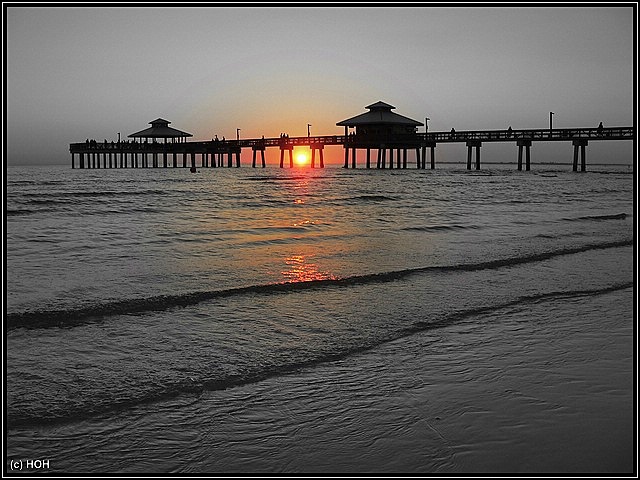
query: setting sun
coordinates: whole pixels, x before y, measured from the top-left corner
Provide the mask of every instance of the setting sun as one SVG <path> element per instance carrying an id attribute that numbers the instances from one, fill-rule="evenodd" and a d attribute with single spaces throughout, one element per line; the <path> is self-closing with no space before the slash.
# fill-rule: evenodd
<path id="1" fill-rule="evenodd" d="M 297 152 L 295 156 L 295 161 L 298 166 L 304 166 L 308 164 L 309 162 L 309 155 L 305 152 Z"/>

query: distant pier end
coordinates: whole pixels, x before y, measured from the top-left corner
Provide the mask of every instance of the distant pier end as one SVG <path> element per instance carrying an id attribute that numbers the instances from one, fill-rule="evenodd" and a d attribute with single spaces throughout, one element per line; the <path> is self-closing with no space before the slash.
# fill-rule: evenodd
<path id="1" fill-rule="evenodd" d="M 535 141 L 571 141 L 574 148 L 573 171 L 586 171 L 586 148 L 589 141 L 616 140 L 635 140 L 635 127 L 609 127 L 554 129 L 499 130 L 457 131 L 453 128 L 447 132 L 417 132 L 423 123 L 392 112 L 395 107 L 380 101 L 366 107 L 369 111 L 339 122 L 335 125 L 344 127 L 344 135 L 334 135 L 248 139 L 221 140 L 216 137 L 208 141 L 186 141 L 194 135 L 168 126 L 172 122 L 159 118 L 151 122 L 151 127 L 129 135 L 130 140 L 113 142 L 90 140 L 70 144 L 71 168 L 89 169 L 102 168 L 196 168 L 199 156 L 201 168 L 240 167 L 241 149 L 250 148 L 253 154 L 252 167 L 256 168 L 257 152 L 261 154 L 261 167 L 265 167 L 265 148 L 280 148 L 280 167 L 284 168 L 286 151 L 289 169 L 293 167 L 292 151 L 294 147 L 306 146 L 311 149 L 311 167 L 316 169 L 316 152 L 319 157 L 319 167 L 324 168 L 324 146 L 341 145 L 344 149 L 344 168 L 357 168 L 357 150 L 366 150 L 365 168 L 371 168 L 371 150 L 377 151 L 376 169 L 407 169 L 407 150 L 416 150 L 416 169 L 426 169 L 427 148 L 430 152 L 430 168 L 435 169 L 435 148 L 440 143 L 464 143 L 467 147 L 467 169 L 472 170 L 472 153 L 475 148 L 475 169 L 481 169 L 480 151 L 484 142 L 512 142 L 518 147 L 517 168 L 522 171 L 524 153 L 526 170 L 530 170 L 531 160 L 530 149 Z"/>

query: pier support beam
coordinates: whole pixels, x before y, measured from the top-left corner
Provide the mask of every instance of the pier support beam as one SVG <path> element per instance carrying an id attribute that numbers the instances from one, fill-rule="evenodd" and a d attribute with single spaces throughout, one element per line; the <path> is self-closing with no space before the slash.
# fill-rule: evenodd
<path id="1" fill-rule="evenodd" d="M 357 160 L 356 149 L 354 146 L 352 149 L 352 168 L 355 169 L 357 168 Z"/>
<path id="2" fill-rule="evenodd" d="M 314 144 L 310 145 L 312 151 L 311 168 L 315 168 L 315 157 L 316 149 L 319 153 L 320 165 L 320 168 L 324 168 L 323 151 L 324 145 L 320 144 Z"/>
<path id="3" fill-rule="evenodd" d="M 256 161 L 257 151 L 260 151 L 262 164 L 262 168 L 265 168 L 266 164 L 265 163 L 265 147 L 261 146 L 255 146 L 253 147 L 252 148 L 252 167 L 255 168 L 256 166 Z"/>
<path id="4" fill-rule="evenodd" d="M 573 140 L 572 144 L 574 148 L 573 167 L 573 172 L 578 171 L 578 148 L 580 148 L 581 166 L 581 171 L 586 171 L 586 147 L 588 144 L 588 140 L 584 139 L 580 139 L 576 140 Z"/>
<path id="5" fill-rule="evenodd" d="M 293 145 L 281 145 L 280 148 L 280 168 L 284 168 L 284 154 L 285 150 L 288 151 L 289 161 L 289 165 L 291 169 L 293 166 L 293 158 L 292 153 L 293 149 Z"/>
<path id="6" fill-rule="evenodd" d="M 370 157 L 371 150 L 372 149 L 368 148 L 366 150 L 366 168 L 369 169 L 371 168 L 371 155 Z"/>
<path id="7" fill-rule="evenodd" d="M 431 169 L 435 169 L 435 149 L 436 147 L 435 142 L 434 144 L 430 145 L 430 167 Z M 424 160 L 424 168 L 426 168 L 426 157 Z"/>
<path id="8" fill-rule="evenodd" d="M 475 141 L 467 141 L 466 144 L 468 150 L 467 155 L 467 169 L 471 171 L 471 166 L 472 148 L 475 147 L 476 149 L 476 160 L 475 162 L 476 170 L 480 170 L 480 155 L 481 141 L 473 140 Z"/>
<path id="9" fill-rule="evenodd" d="M 523 147 L 526 148 L 526 171 L 530 171 L 530 148 L 532 144 L 532 140 L 517 140 L 518 152 L 518 170 L 521 171 L 522 169 L 522 161 Z"/>

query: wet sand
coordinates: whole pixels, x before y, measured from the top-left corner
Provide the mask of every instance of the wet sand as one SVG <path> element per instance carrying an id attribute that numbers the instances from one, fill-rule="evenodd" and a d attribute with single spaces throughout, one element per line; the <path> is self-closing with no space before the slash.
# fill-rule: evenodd
<path id="1" fill-rule="evenodd" d="M 9 457 L 34 456 L 51 459 L 51 471 L 118 473 L 180 472 L 189 473 L 318 473 L 370 474 L 507 473 L 610 474 L 632 473 L 634 465 L 633 347 L 633 291 L 629 288 L 598 295 L 548 298 L 462 318 L 452 325 L 413 334 L 350 357 L 244 386 L 136 407 L 133 411 L 75 423 L 41 428 L 36 439 L 31 432 L 14 432 Z"/>

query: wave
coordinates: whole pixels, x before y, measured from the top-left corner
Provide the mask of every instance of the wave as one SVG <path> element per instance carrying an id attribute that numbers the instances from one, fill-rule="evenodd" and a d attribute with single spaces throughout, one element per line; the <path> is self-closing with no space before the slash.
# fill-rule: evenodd
<path id="1" fill-rule="evenodd" d="M 132 191 L 128 190 L 94 191 L 64 191 L 49 193 L 40 192 L 24 193 L 20 196 L 24 197 L 26 202 L 38 204 L 45 203 L 65 203 L 72 202 L 79 198 L 110 197 L 140 196 L 151 195 L 166 195 L 169 191 L 158 189 L 146 189 L 144 190 L 136 190 Z M 36 198 L 31 199 L 32 196 Z"/>
<path id="2" fill-rule="evenodd" d="M 308 175 L 301 175 L 297 176 L 293 175 L 291 176 L 254 176 L 246 177 L 242 180 L 255 181 L 259 181 L 270 182 L 277 181 L 275 182 L 286 181 L 312 180 L 324 178 L 320 176 Z"/>
<path id="3" fill-rule="evenodd" d="M 475 225 L 468 225 L 452 224 L 448 225 L 444 225 L 417 226 L 415 226 L 402 228 L 402 230 L 407 231 L 442 231 L 459 230 L 478 229 L 483 227 Z"/>
<path id="4" fill-rule="evenodd" d="M 626 219 L 628 215 L 625 213 L 618 213 L 620 214 L 603 215 L 583 216 L 575 218 L 565 218 L 562 220 L 569 221 L 597 221 L 618 220 L 622 220 Z"/>
<path id="5" fill-rule="evenodd" d="M 336 199 L 333 201 L 340 204 L 357 202 L 357 203 L 380 202 L 393 201 L 397 200 L 397 198 L 379 194 L 365 194 L 361 195 Z"/>
<path id="6" fill-rule="evenodd" d="M 94 323 L 111 316 L 160 311 L 189 306 L 215 299 L 251 294 L 265 294 L 290 293 L 303 290 L 390 282 L 413 275 L 434 272 L 452 272 L 494 269 L 542 261 L 558 256 L 574 254 L 593 250 L 615 248 L 633 245 L 633 240 L 621 240 L 603 243 L 582 245 L 576 247 L 476 263 L 441 266 L 418 267 L 387 272 L 357 275 L 340 278 L 322 279 L 298 282 L 290 282 L 254 285 L 218 290 L 213 290 L 171 295 L 163 295 L 144 298 L 128 299 L 91 305 L 73 309 L 49 310 L 37 310 L 9 313 L 5 317 L 5 331 L 21 328 L 31 329 L 61 327 L 71 327 L 88 323 Z"/>
<path id="7" fill-rule="evenodd" d="M 4 211 L 7 216 L 18 216 L 29 215 L 37 213 L 40 213 L 44 210 L 40 209 L 38 210 L 28 209 L 8 209 Z"/>
<path id="8" fill-rule="evenodd" d="M 446 327 L 471 317 L 488 313 L 515 306 L 520 306 L 530 303 L 538 303 L 556 299 L 586 297 L 605 294 L 634 287 L 633 281 L 595 289 L 583 290 L 559 291 L 520 297 L 502 303 L 454 312 L 438 320 L 427 322 L 421 321 L 399 330 L 385 338 L 367 341 L 333 352 L 320 354 L 310 359 L 270 365 L 266 364 L 257 365 L 256 369 L 239 374 L 228 374 L 220 377 L 198 379 L 189 377 L 157 387 L 152 390 L 125 398 L 121 397 L 102 401 L 88 402 L 79 408 L 76 404 L 72 410 L 49 411 L 46 417 L 36 414 L 13 414 L 7 416 L 7 427 L 12 428 L 36 426 L 77 421 L 82 419 L 129 409 L 138 406 L 172 399 L 183 396 L 200 396 L 206 391 L 217 391 L 258 382 L 269 378 L 288 374 L 324 363 L 343 359 L 349 356 L 363 352 L 392 341 L 422 332 Z"/>

